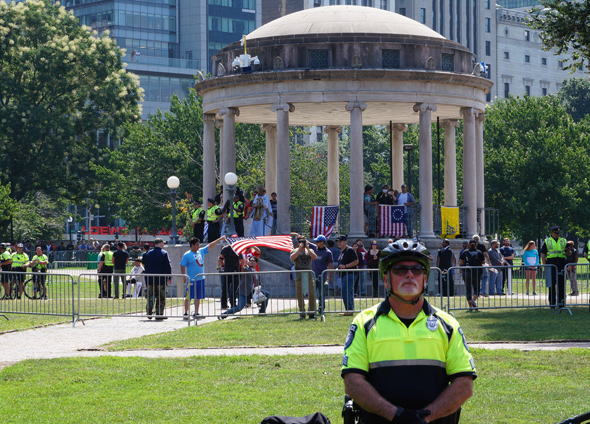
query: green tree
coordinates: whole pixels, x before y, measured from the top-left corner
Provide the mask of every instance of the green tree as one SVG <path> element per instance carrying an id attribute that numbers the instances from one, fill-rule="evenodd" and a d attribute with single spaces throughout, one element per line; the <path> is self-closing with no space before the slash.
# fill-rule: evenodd
<path id="1" fill-rule="evenodd" d="M 565 69 L 575 70 L 590 59 L 590 26 L 588 22 L 588 16 L 590 16 L 590 2 L 584 1 L 540 0 L 539 2 L 545 9 L 532 8 L 528 23 L 532 28 L 540 30 L 545 50 L 555 49 L 556 54 L 571 53 L 571 58 L 567 58 Z"/>
<path id="2" fill-rule="evenodd" d="M 141 95 L 137 77 L 125 71 L 122 61 L 123 53 L 107 35 L 100 36 L 89 28 L 80 26 L 77 18 L 62 7 L 49 0 L 27 0 L 26 2 L 0 3 L 0 68 L 2 72 L 0 83 L 0 184 L 12 186 L 11 197 L 18 201 L 42 190 L 51 198 L 62 197 L 78 200 L 85 197 L 94 180 L 88 163 L 101 160 L 96 135 L 101 129 L 117 137 L 116 129 L 126 122 L 139 120 Z M 7 221 L 4 216 L 0 220 L 0 225 L 6 227 Z"/>
<path id="3" fill-rule="evenodd" d="M 573 117 L 574 121 L 579 122 L 590 113 L 590 81 L 586 78 L 571 78 L 563 81 L 563 85 L 562 86 L 557 94 L 561 100 L 569 114 Z"/>
<path id="4" fill-rule="evenodd" d="M 521 98 L 500 99 L 486 109 L 486 119 L 484 129 L 486 204 L 500 210 L 501 229 L 504 234 L 513 234 L 522 240 L 534 239 L 545 234 L 549 225 L 562 225 L 569 231 L 583 233 L 590 218 L 590 213 L 586 206 L 590 200 L 590 128 L 587 121 L 575 124 L 556 96 L 534 97 Z"/>
<path id="5" fill-rule="evenodd" d="M 179 199 L 187 199 L 202 193 L 202 139 L 203 129 L 201 99 L 190 89 L 188 97 L 181 101 L 176 96 L 172 96 L 170 110 L 164 113 L 160 111 L 152 115 L 146 123 L 131 124 L 126 127 L 127 135 L 123 140 L 119 149 L 111 152 L 108 164 L 94 166 L 100 182 L 98 201 L 101 205 L 116 204 L 119 209 L 118 215 L 128 222 L 128 226 L 152 231 L 167 227 L 171 221 L 170 191 L 166 185 L 167 178 L 175 174 L 180 180 L 178 195 Z"/>
<path id="6" fill-rule="evenodd" d="M 66 203 L 62 198 L 58 199 L 53 199 L 41 191 L 34 193 L 30 193 L 24 198 L 19 201 L 13 221 L 15 241 L 18 240 L 35 242 L 36 239 L 46 240 L 61 239 L 63 234 L 64 223 L 66 218 Z"/>

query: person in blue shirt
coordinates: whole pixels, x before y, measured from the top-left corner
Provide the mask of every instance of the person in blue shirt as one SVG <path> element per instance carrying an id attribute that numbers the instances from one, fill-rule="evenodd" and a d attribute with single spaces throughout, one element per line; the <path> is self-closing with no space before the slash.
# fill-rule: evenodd
<path id="1" fill-rule="evenodd" d="M 523 251 L 522 260 L 523 264 L 528 266 L 525 268 L 526 282 L 526 294 L 529 295 L 529 281 L 532 280 L 533 295 L 537 295 L 536 290 L 536 274 L 537 270 L 536 266 L 539 265 L 539 254 L 535 247 L 536 247 L 535 241 L 531 240 L 527 244 Z"/>
<path id="2" fill-rule="evenodd" d="M 204 272 L 204 258 L 210 249 L 217 245 L 220 241 L 225 240 L 225 236 L 222 236 L 200 249 L 200 242 L 199 238 L 193 237 L 189 242 L 190 250 L 185 253 L 182 258 L 180 264 L 181 274 L 186 274 L 189 278 L 185 282 L 185 292 L 184 311 L 183 320 L 189 320 L 189 308 L 190 300 L 195 300 L 195 318 L 199 315 L 198 311 L 201 299 L 205 298 L 205 277 L 196 277 Z"/>

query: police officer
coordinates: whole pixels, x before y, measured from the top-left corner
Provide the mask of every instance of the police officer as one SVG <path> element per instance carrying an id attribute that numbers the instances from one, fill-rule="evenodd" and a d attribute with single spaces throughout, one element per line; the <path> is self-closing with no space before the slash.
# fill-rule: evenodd
<path id="1" fill-rule="evenodd" d="M 555 267 L 549 267 L 548 271 L 551 278 L 551 285 L 549 289 L 548 299 L 552 309 L 557 305 L 560 308 L 564 307 L 565 301 L 565 288 L 564 269 L 567 263 L 565 250 L 567 242 L 565 238 L 560 237 L 561 230 L 561 226 L 554 226 L 550 228 L 551 236 L 546 239 L 541 249 L 541 260 L 544 265 L 548 264 L 555 265 Z"/>
<path id="2" fill-rule="evenodd" d="M 7 299 L 10 298 L 10 275 L 9 271 L 11 270 L 11 254 L 7 249 L 5 243 L 0 243 L 0 263 L 2 271 L 1 276 L 1 282 L 4 288 L 4 295 L 3 299 Z"/>
<path id="3" fill-rule="evenodd" d="M 192 211 L 191 218 L 191 226 L 193 229 L 193 235 L 200 240 L 203 240 L 204 225 L 205 217 L 205 211 L 202 206 L 200 200 L 195 200 L 193 203 L 194 210 Z"/>
<path id="4" fill-rule="evenodd" d="M 111 251 L 111 247 L 108 243 L 103 246 L 104 251 L 100 254 L 100 260 L 98 266 L 98 274 L 105 274 L 102 278 L 102 294 L 98 297 L 107 298 L 111 298 L 111 286 L 112 276 L 114 267 L 113 256 L 113 252 Z"/>
<path id="5" fill-rule="evenodd" d="M 342 369 L 346 392 L 361 408 L 362 419 L 365 424 L 397 423 L 404 424 L 422 424 L 427 422 L 450 424 L 458 423 L 461 405 L 473 394 L 473 381 L 476 377 L 474 364 L 459 324 L 452 316 L 430 305 L 424 298 L 430 267 L 429 252 L 422 243 L 406 239 L 400 239 L 383 250 L 379 265 L 387 295 L 383 302 L 357 315 L 350 328 L 345 342 Z"/>
<path id="6" fill-rule="evenodd" d="M 236 233 L 239 237 L 244 237 L 244 225 L 243 221 L 244 213 L 244 203 L 240 200 L 240 195 L 237 191 L 234 197 L 233 213 L 234 215 L 234 222 Z"/>
<path id="7" fill-rule="evenodd" d="M 11 255 L 11 261 L 12 271 L 17 273 L 13 274 L 14 282 L 18 282 L 18 292 L 17 299 L 21 299 L 22 294 L 24 289 L 24 280 L 25 275 L 20 273 L 26 272 L 26 267 L 29 260 L 29 256 L 22 251 L 24 247 L 23 243 L 17 243 L 17 251 Z"/>
<path id="8" fill-rule="evenodd" d="M 222 216 L 222 211 L 220 207 L 215 203 L 214 199 L 208 198 L 208 208 L 206 214 L 206 218 L 208 226 L 208 239 L 209 243 L 215 241 L 219 236 L 220 230 L 220 226 L 219 222 Z"/>

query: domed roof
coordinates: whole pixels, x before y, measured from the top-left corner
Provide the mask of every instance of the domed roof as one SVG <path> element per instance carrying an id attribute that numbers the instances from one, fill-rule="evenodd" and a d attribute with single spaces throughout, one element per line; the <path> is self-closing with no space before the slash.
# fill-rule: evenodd
<path id="1" fill-rule="evenodd" d="M 441 35 L 424 25 L 410 18 L 388 11 L 372 7 L 356 6 L 323 6 L 325 7 L 312 8 L 293 13 L 277 19 L 262 26 L 247 35 L 247 40 L 260 39 L 270 37 L 279 37 L 314 34 L 390 34 L 437 38 L 444 39 Z"/>

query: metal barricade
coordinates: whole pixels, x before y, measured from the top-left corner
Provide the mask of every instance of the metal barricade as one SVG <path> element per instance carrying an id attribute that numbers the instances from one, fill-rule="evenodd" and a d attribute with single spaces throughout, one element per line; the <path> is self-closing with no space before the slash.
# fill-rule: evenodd
<path id="1" fill-rule="evenodd" d="M 75 282 L 71 275 L 66 274 L 35 272 L 21 272 L 1 271 L 0 275 L 2 284 L 0 286 L 0 314 L 8 319 L 5 314 L 49 315 L 71 317 L 74 325 L 76 320 L 75 299 Z"/>
<path id="2" fill-rule="evenodd" d="M 551 274 L 558 272 L 556 265 L 538 265 L 534 266 L 523 265 L 519 266 L 510 266 L 452 267 L 448 271 L 452 278 L 447 278 L 447 293 L 454 292 L 454 296 L 447 296 L 448 310 L 469 310 L 519 308 L 548 307 L 554 310 L 557 306 L 557 302 L 550 302 Z M 475 302 L 475 306 L 469 303 L 470 300 Z M 473 294 L 477 296 L 473 299 Z"/>
<path id="3" fill-rule="evenodd" d="M 86 272 L 78 274 L 77 313 L 78 317 L 114 317 L 142 317 L 150 319 L 183 318 L 185 313 L 185 304 L 184 281 L 189 277 L 185 274 L 171 274 L 167 275 L 155 274 L 91 273 Z M 150 312 L 150 294 L 153 299 Z M 160 310 L 157 305 L 161 305 Z"/>
<path id="4" fill-rule="evenodd" d="M 337 313 L 345 315 L 351 315 L 356 312 L 366 309 L 380 302 L 385 297 L 385 289 L 381 278 L 377 269 L 327 269 L 322 274 L 321 280 L 324 285 L 328 283 L 327 295 L 324 300 L 325 306 L 324 313 Z M 374 290 L 375 286 L 373 283 L 374 273 L 376 273 L 377 283 L 377 291 Z"/>
<path id="5" fill-rule="evenodd" d="M 225 318 L 231 315 L 247 316 L 258 315 L 299 315 L 303 314 L 309 318 L 314 319 L 322 315 L 321 306 L 321 291 L 311 270 L 282 270 L 280 271 L 262 271 L 251 273 L 241 272 L 201 273 L 196 276 L 196 280 L 205 280 L 205 296 L 200 301 L 199 313 L 198 317 L 212 317 Z M 252 297 L 253 276 L 256 276 L 266 299 L 257 304 Z M 192 306 L 197 306 L 195 301 Z M 303 311 L 299 308 L 303 306 Z"/>
<path id="6" fill-rule="evenodd" d="M 569 263 L 565 269 L 565 284 L 566 306 L 573 307 L 586 306 L 590 306 L 590 264 L 586 263 Z"/>

